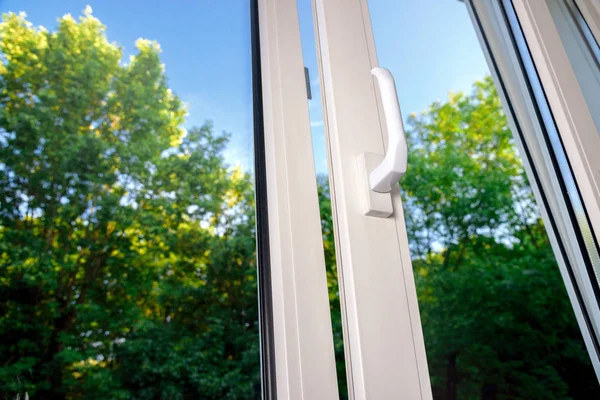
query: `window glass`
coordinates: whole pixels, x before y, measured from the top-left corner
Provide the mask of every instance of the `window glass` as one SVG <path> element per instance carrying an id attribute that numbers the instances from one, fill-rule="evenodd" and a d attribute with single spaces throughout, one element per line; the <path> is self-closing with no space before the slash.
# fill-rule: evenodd
<path id="1" fill-rule="evenodd" d="M 0 3 L 0 168 L 0 398 L 69 399 L 255 399 L 260 397 L 259 349 L 254 216 L 250 15 L 248 0 L 180 2 L 150 1 L 92 1 L 69 0 L 60 2 L 7 0 Z"/>

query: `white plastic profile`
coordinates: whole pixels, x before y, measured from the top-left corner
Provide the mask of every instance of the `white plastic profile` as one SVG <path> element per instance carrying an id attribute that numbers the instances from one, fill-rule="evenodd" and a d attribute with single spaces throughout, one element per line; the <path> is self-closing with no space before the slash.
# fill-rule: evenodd
<path id="1" fill-rule="evenodd" d="M 407 146 L 400 108 L 397 95 L 394 79 L 390 71 L 384 68 L 376 67 L 371 70 L 371 74 L 374 75 L 378 83 L 388 134 L 388 145 L 387 152 L 383 160 L 369 175 L 369 181 L 371 189 L 376 192 L 383 193 L 391 192 L 392 188 L 406 172 L 407 164 Z"/>

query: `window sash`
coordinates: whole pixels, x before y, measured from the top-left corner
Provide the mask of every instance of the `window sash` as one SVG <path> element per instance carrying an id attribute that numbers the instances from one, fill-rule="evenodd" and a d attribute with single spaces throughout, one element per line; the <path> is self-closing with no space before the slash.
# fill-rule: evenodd
<path id="1" fill-rule="evenodd" d="M 591 259 L 590 249 L 586 247 L 580 222 L 576 217 L 586 213 L 580 194 L 583 183 L 574 173 L 574 168 L 561 136 L 565 129 L 555 120 L 557 112 L 565 112 L 561 103 L 551 99 L 547 83 L 538 72 L 540 60 L 527 50 L 537 39 L 514 30 L 509 21 L 512 4 L 509 0 L 468 0 L 467 6 L 488 62 L 518 147 L 523 157 L 523 163 L 544 221 L 554 253 L 596 374 L 600 377 L 600 361 L 598 349 L 600 316 L 597 299 L 589 270 Z"/>
<path id="2" fill-rule="evenodd" d="M 338 395 L 333 340 L 313 153 L 296 0 L 255 0 L 257 4 L 260 52 L 262 117 L 264 125 L 264 175 L 268 213 L 268 234 L 270 282 L 266 282 L 272 298 L 272 343 L 267 343 L 273 354 L 273 369 L 262 368 L 275 382 L 271 389 L 263 392 L 264 399 L 337 399 Z"/>
<path id="3" fill-rule="evenodd" d="M 394 212 L 389 218 L 378 218 L 364 215 L 364 203 L 370 189 L 363 185 L 357 159 L 364 151 L 384 156 L 387 137 L 379 94 L 370 71 L 378 64 L 368 8 L 366 0 L 313 0 L 319 70 L 323 103 L 325 132 L 330 170 L 330 183 L 344 333 L 344 342 L 350 399 L 431 399 L 432 396 L 414 279 L 399 188 L 397 184 L 390 194 Z"/>

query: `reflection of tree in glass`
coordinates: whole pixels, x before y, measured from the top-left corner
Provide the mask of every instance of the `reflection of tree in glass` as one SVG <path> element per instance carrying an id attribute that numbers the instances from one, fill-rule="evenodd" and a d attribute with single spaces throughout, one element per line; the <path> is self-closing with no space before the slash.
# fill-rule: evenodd
<path id="1" fill-rule="evenodd" d="M 185 107 L 169 89 L 159 57 L 159 44 L 141 39 L 136 43 L 137 53 L 124 65 L 120 48 L 106 39 L 104 26 L 87 9 L 83 18 L 62 17 L 55 33 L 33 27 L 24 15 L 6 14 L 0 26 L 0 129 L 0 397 L 7 398 L 26 393 L 39 399 L 90 398 L 99 399 L 256 398 L 259 369 L 254 244 L 254 210 L 251 178 L 240 171 L 228 169 L 221 155 L 228 138 L 213 134 L 210 124 L 184 132 Z"/>

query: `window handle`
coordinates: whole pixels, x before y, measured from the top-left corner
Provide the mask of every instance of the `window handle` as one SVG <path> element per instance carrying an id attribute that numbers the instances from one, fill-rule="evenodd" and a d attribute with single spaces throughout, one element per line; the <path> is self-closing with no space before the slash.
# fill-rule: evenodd
<path id="1" fill-rule="evenodd" d="M 376 67 L 371 70 L 371 74 L 375 76 L 379 88 L 388 135 L 388 143 L 387 152 L 382 162 L 374 169 L 369 173 L 369 182 L 372 190 L 379 193 L 385 193 L 390 192 L 392 188 L 406 172 L 407 164 L 407 146 L 401 113 L 396 90 L 394 79 L 390 71 L 384 68 Z"/>
<path id="2" fill-rule="evenodd" d="M 357 160 L 359 187 L 362 192 L 363 202 L 362 211 L 364 215 L 372 217 L 387 218 L 393 214 L 392 195 L 389 193 L 406 171 L 407 165 L 407 145 L 405 135 L 394 79 L 389 70 L 379 67 L 371 69 L 371 74 L 375 76 L 379 89 L 388 136 L 387 154 L 383 155 L 369 152 L 364 152 L 358 155 Z"/>

